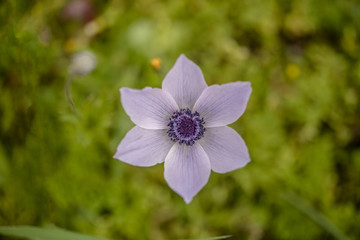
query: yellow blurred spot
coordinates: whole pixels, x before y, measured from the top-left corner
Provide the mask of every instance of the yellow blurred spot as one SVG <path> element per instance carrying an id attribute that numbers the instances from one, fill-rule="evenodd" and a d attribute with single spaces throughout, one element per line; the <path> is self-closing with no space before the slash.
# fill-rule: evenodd
<path id="1" fill-rule="evenodd" d="M 72 53 L 73 52 L 76 50 L 78 44 L 77 43 L 76 39 L 75 38 L 72 38 L 68 39 L 65 43 L 65 51 L 68 52 Z"/>
<path id="2" fill-rule="evenodd" d="M 105 29 L 106 25 L 106 23 L 103 18 L 98 18 L 86 24 L 84 28 L 84 32 L 88 37 L 92 37 L 96 35 Z"/>
<path id="3" fill-rule="evenodd" d="M 286 68 L 285 72 L 287 76 L 291 79 L 295 79 L 300 76 L 300 71 L 299 67 L 295 64 L 288 64 L 286 67 Z"/>
<path id="4" fill-rule="evenodd" d="M 89 43 L 89 38 L 85 37 L 87 36 L 79 35 L 81 36 L 74 37 L 67 40 L 64 45 L 64 48 L 67 53 L 73 53 L 83 49 L 87 47 Z"/>
<path id="5" fill-rule="evenodd" d="M 156 57 L 152 59 L 151 58 L 150 64 L 153 69 L 158 71 L 159 70 L 161 69 L 162 65 L 161 59 L 157 57 Z"/>

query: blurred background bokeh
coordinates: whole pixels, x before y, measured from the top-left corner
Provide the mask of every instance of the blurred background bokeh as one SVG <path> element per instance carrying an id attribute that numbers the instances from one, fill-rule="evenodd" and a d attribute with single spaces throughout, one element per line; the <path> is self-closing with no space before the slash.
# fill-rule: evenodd
<path id="1" fill-rule="evenodd" d="M 51 224 L 74 231 L 118 240 L 135 239 L 172 239 L 232 235 L 234 239 L 360 239 L 360 233 L 360 20 L 360 2 L 353 0 L 267 0 L 192 1 L 132 0 L 60 0 L 50 1 L 4 0 L 0 5 L 0 225 L 24 225 L 45 226 Z M 212 173 L 209 182 L 188 206 L 168 187 L 163 177 L 163 164 L 148 168 L 133 167 L 112 158 L 118 143 L 133 125 L 120 105 L 119 87 L 142 88 L 146 86 L 160 87 L 162 79 L 182 52 L 201 67 L 208 84 L 221 84 L 239 80 L 252 82 L 253 91 L 245 114 L 232 126 L 242 135 L 248 146 L 253 161 L 245 168 L 226 174 Z M 72 109 L 70 98 L 75 102 Z"/>

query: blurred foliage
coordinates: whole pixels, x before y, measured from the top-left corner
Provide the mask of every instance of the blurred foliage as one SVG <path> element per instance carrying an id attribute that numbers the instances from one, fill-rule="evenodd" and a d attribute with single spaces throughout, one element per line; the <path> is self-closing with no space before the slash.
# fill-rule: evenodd
<path id="1" fill-rule="evenodd" d="M 129 1 L 121 0 L 83 0 L 81 4 L 62 0 L 50 1 L 13 0 L 0 2 L 0 225 L 28 225 L 43 226 L 51 223 L 70 230 L 112 239 L 172 239 L 232 235 L 234 239 L 334 239 L 332 233 L 302 208 L 288 202 L 282 195 L 289 193 L 298 197 L 350 239 L 360 239 L 360 44 L 360 3 L 355 0 L 335 0 L 330 3 L 324 0 L 286 0 L 172 1 L 150 0 Z M 134 167 L 113 159 L 117 144 L 133 125 L 121 107 L 118 88 L 122 87 L 141 88 L 147 86 L 160 87 L 163 78 L 180 54 L 184 53 L 201 67 L 208 84 L 220 84 L 237 80 L 250 81 L 254 87 L 246 113 L 232 126 L 245 138 L 253 162 L 244 168 L 224 175 L 212 173 L 210 181 L 189 206 L 170 189 L 163 178 L 163 165 L 147 168 Z M 99 63 L 94 71 L 84 76 L 74 76 L 71 92 L 77 112 L 72 111 L 64 90 L 72 54 L 84 50 L 91 50 Z M 151 60 L 157 56 L 161 61 L 161 67 L 152 68 Z"/>

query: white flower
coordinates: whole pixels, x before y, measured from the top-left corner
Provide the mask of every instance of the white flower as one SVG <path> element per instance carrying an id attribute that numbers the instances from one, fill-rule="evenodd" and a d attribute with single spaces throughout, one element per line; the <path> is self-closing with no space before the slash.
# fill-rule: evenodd
<path id="1" fill-rule="evenodd" d="M 96 57 L 92 52 L 88 51 L 83 51 L 73 55 L 69 68 L 70 73 L 77 75 L 86 75 L 93 71 L 96 67 L 97 65 L 97 61 Z"/>
<path id="2" fill-rule="evenodd" d="M 220 85 L 207 86 L 202 73 L 198 66 L 183 55 L 181 55 L 163 81 L 161 89 L 147 87 L 141 90 L 125 88 L 120 88 L 122 105 L 136 126 L 130 130 L 118 146 L 115 158 L 132 165 L 145 167 L 164 162 L 164 176 L 169 186 L 184 199 L 186 203 L 190 203 L 193 198 L 207 183 L 211 172 L 225 173 L 245 166 L 250 160 L 249 153 L 244 141 L 238 133 L 227 125 L 236 121 L 244 112 L 252 90 L 249 82 L 236 82 Z"/>

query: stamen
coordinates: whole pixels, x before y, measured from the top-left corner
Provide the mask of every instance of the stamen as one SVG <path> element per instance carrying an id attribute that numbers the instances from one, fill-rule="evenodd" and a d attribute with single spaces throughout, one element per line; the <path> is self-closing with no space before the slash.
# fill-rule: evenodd
<path id="1" fill-rule="evenodd" d="M 179 144 L 185 144 L 189 146 L 193 145 L 197 140 L 201 139 L 204 135 L 205 129 L 204 125 L 205 123 L 203 119 L 204 118 L 200 118 L 200 114 L 197 112 L 192 113 L 190 109 L 186 108 L 187 109 L 181 109 L 173 113 L 173 114 L 169 119 L 170 121 L 168 125 L 171 128 L 167 132 L 170 139 L 174 142 L 179 142 Z"/>

